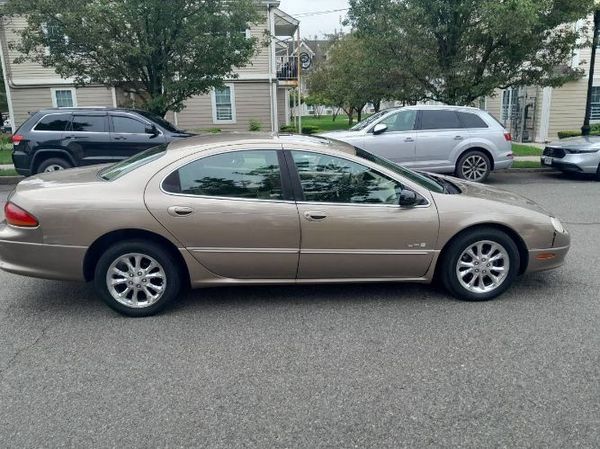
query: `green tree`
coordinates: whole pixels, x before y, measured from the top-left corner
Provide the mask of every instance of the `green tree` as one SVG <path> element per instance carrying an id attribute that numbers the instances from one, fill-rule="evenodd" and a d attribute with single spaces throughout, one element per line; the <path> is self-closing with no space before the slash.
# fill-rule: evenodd
<path id="1" fill-rule="evenodd" d="M 583 43 L 581 39 L 586 30 L 577 28 L 574 24 L 578 19 L 585 17 L 592 7 L 593 0 L 350 0 L 349 20 L 359 35 L 372 43 L 373 54 L 388 66 L 397 68 L 404 75 L 409 92 L 417 84 L 426 98 L 450 104 L 469 104 L 479 97 L 492 94 L 495 89 L 521 85 L 559 86 L 582 75 L 581 70 L 568 66 L 573 50 Z"/>
<path id="2" fill-rule="evenodd" d="M 246 37 L 245 31 L 249 24 L 258 21 L 257 1 L 249 0 L 168 0 L 69 0 L 68 5 L 62 0 L 9 0 L 5 13 L 27 16 L 27 27 L 21 34 L 21 39 L 11 45 L 24 54 L 17 62 L 28 59 L 53 68 L 64 78 L 73 77 L 78 85 L 96 83 L 108 86 L 116 86 L 139 95 L 145 108 L 163 116 L 167 111 L 181 111 L 185 100 L 192 96 L 209 92 L 211 88 L 221 86 L 225 77 L 231 77 L 234 68 L 244 66 L 257 50 L 257 39 Z"/>

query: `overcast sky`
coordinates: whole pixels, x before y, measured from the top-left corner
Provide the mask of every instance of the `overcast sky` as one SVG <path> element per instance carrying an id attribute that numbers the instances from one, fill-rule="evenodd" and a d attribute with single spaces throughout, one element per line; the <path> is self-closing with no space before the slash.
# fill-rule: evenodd
<path id="1" fill-rule="evenodd" d="M 333 33 L 335 29 L 341 30 L 340 19 L 345 18 L 347 11 L 341 11 L 324 14 L 310 15 L 304 15 L 304 13 L 321 12 L 348 8 L 348 0 L 281 0 L 280 9 L 300 20 L 300 29 L 302 37 L 307 38 L 311 38 L 315 35 L 321 37 L 325 34 Z"/>

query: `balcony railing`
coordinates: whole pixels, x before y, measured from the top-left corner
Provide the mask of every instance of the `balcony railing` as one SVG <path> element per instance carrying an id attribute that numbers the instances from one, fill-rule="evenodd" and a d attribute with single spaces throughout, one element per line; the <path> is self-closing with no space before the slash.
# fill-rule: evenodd
<path id="1" fill-rule="evenodd" d="M 296 57 L 287 56 L 278 58 L 277 65 L 277 79 L 280 80 L 287 81 L 298 80 L 298 72 L 297 68 L 298 66 L 298 62 Z"/>

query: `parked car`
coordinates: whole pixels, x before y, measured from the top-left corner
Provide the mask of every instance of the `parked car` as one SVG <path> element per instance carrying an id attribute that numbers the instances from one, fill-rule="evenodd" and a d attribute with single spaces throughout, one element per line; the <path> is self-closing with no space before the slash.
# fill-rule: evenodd
<path id="1" fill-rule="evenodd" d="M 600 181 L 600 136 L 587 136 L 579 137 L 569 138 L 550 143 L 545 147 L 541 160 L 542 164 L 566 172 L 572 172 L 588 174 L 595 174 L 597 180 Z"/>
<path id="2" fill-rule="evenodd" d="M 167 121 L 149 112 L 131 109 L 101 108 L 55 108 L 43 110 L 33 114 L 17 130 L 11 139 L 14 145 L 13 160 L 17 173 L 27 176 L 38 173 L 54 171 L 79 166 L 119 161 L 130 157 L 151 147 L 191 136 L 191 134 L 178 129 Z"/>
<path id="3" fill-rule="evenodd" d="M 563 263 L 571 239 L 559 220 L 529 200 L 509 192 L 440 175 L 422 175 L 345 143 L 314 137 L 244 134 L 204 136 L 155 147 L 114 165 L 40 174 L 20 182 L 5 206 L 5 221 L 0 223 L 0 268 L 8 272 L 43 278 L 94 282 L 96 290 L 109 306 L 128 316 L 152 315 L 177 298 L 184 285 L 202 286 L 387 281 L 431 282 L 437 276 L 454 296 L 467 300 L 489 300 L 506 291 L 519 274 L 557 267 Z"/>
<path id="4" fill-rule="evenodd" d="M 410 106 L 381 111 L 360 122 L 348 131 L 336 131 L 323 133 L 319 135 L 344 141 L 409 168 L 431 172 L 446 173 L 453 173 L 458 177 L 472 181 L 481 182 L 485 181 L 491 171 L 510 168 L 513 162 L 511 136 L 499 122 L 486 112 L 475 108 L 444 106 Z"/>

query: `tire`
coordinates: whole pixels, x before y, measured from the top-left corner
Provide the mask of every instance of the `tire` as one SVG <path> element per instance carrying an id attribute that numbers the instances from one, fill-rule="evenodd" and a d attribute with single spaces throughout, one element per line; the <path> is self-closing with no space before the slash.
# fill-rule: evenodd
<path id="1" fill-rule="evenodd" d="M 171 253 L 157 243 L 139 240 L 132 240 L 118 243 L 112 246 L 102 254 L 95 269 L 94 284 L 99 295 L 108 306 L 124 315 L 132 317 L 141 317 L 154 315 L 179 296 L 183 286 L 182 275 L 179 263 Z M 109 281 L 118 281 L 113 287 L 109 287 Z M 129 268 L 125 261 L 129 259 Z"/>
<path id="2" fill-rule="evenodd" d="M 40 173 L 57 171 L 72 168 L 72 164 L 66 160 L 62 158 L 50 158 L 41 162 L 36 171 L 36 173 Z"/>
<path id="3" fill-rule="evenodd" d="M 455 175 L 460 178 L 476 182 L 484 182 L 489 176 L 491 169 L 491 162 L 489 157 L 484 152 L 476 150 L 468 150 L 458 160 L 455 170 Z"/>
<path id="4" fill-rule="evenodd" d="M 510 236 L 499 230 L 492 228 L 479 228 L 470 232 L 466 232 L 454 239 L 444 251 L 440 273 L 442 284 L 456 298 L 469 301 L 484 301 L 494 299 L 506 291 L 513 283 L 518 274 L 520 263 L 519 251 L 516 244 Z M 476 257 L 469 255 L 469 248 Z M 493 276 L 497 279 L 495 287 Z M 490 257 L 495 260 L 490 262 Z M 500 270 L 503 266 L 504 270 Z"/>

